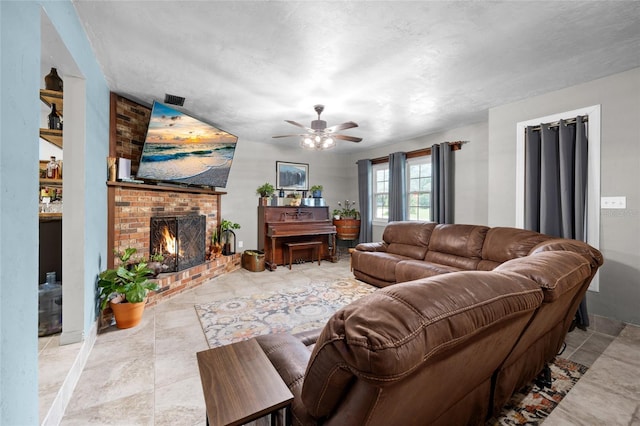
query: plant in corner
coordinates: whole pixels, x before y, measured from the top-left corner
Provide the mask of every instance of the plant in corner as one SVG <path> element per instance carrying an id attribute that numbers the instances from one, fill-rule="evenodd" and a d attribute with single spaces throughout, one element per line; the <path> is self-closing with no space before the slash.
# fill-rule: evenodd
<path id="1" fill-rule="evenodd" d="M 154 273 L 147 266 L 147 262 L 143 260 L 133 260 L 132 256 L 138 249 L 129 247 L 123 253 L 116 253 L 122 263 L 115 269 L 108 269 L 100 273 L 98 281 L 100 308 L 104 310 L 108 303 L 113 311 L 117 328 L 130 328 L 138 325 L 141 320 L 148 292 L 158 290 L 157 282 L 150 281 L 148 277 Z"/>
<path id="2" fill-rule="evenodd" d="M 335 209 L 333 212 L 334 218 L 333 223 L 336 228 L 336 237 L 341 240 L 357 240 L 360 229 L 360 213 L 355 207 L 355 203 L 345 199 L 344 204 L 338 201 L 338 205 L 342 209 Z"/>

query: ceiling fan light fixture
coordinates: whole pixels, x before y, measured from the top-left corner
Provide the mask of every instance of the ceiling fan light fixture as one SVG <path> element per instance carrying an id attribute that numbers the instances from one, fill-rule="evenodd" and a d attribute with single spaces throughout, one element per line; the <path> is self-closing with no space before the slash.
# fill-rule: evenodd
<path id="1" fill-rule="evenodd" d="M 324 150 L 336 147 L 336 139 L 353 142 L 361 142 L 361 138 L 338 134 L 336 132 L 356 127 L 358 127 L 357 123 L 351 121 L 336 125 L 327 128 L 326 121 L 320 119 L 320 115 L 324 109 L 323 105 L 318 104 L 313 107 L 318 115 L 318 119 L 312 121 L 310 128 L 303 125 L 295 121 L 285 120 L 287 122 L 305 130 L 308 134 L 288 135 L 283 135 L 273 136 L 273 138 L 279 138 L 295 136 L 301 137 L 299 140 L 299 144 L 302 148 L 312 150 Z"/>

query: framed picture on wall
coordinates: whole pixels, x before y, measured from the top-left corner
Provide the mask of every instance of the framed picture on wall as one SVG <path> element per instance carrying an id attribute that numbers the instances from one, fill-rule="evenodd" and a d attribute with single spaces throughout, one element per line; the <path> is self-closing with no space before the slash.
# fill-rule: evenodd
<path id="1" fill-rule="evenodd" d="M 309 168 L 308 164 L 302 163 L 296 163 L 276 161 L 276 188 L 279 189 L 295 191 L 307 191 L 309 187 Z"/>

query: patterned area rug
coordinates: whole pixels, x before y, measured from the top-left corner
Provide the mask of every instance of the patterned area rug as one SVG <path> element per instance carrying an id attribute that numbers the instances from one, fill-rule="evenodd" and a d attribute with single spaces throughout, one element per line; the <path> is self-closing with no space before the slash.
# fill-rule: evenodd
<path id="1" fill-rule="evenodd" d="M 485 425 L 537 425 L 543 422 L 583 375 L 588 370 L 586 366 L 561 358 L 556 358 L 554 363 L 550 365 L 552 378 L 552 388 L 541 388 L 534 384 L 528 385 L 514 394 L 510 401 L 505 405 L 500 415 L 488 421 Z"/>
<path id="2" fill-rule="evenodd" d="M 235 298 L 204 304 L 196 304 L 195 307 L 210 348 L 229 344 L 259 335 L 284 332 L 295 333 L 323 327 L 329 318 L 340 308 L 365 295 L 375 291 L 376 287 L 363 283 L 352 278 L 347 278 L 342 280 L 313 282 L 303 287 L 291 287 L 275 292 Z"/>
<path id="3" fill-rule="evenodd" d="M 304 287 L 292 287 L 272 293 L 265 293 L 194 305 L 210 348 L 226 345 L 259 335 L 284 332 L 295 333 L 322 327 L 335 311 L 361 297 L 373 292 L 377 288 L 347 277 L 343 280 L 314 282 Z M 542 423 L 545 419 L 586 371 L 587 367 L 558 357 L 551 366 L 553 384 L 551 389 L 542 389 L 535 385 L 531 384 L 515 394 L 499 415 L 489 420 L 485 425 L 536 425 Z"/>

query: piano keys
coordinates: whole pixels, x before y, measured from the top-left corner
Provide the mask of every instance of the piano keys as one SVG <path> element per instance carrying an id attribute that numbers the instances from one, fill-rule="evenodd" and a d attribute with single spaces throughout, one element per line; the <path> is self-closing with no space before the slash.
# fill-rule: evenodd
<path id="1" fill-rule="evenodd" d="M 297 242 L 320 241 L 322 244 L 320 248 L 321 259 L 337 262 L 336 243 L 336 229 L 331 220 L 328 206 L 317 207 L 303 206 L 298 207 L 290 206 L 258 206 L 258 249 L 265 251 L 265 264 L 271 270 L 275 270 L 278 265 L 288 264 L 283 246 L 285 242 Z M 305 260 L 313 261 L 313 253 L 310 249 L 308 253 L 301 252 Z"/>

